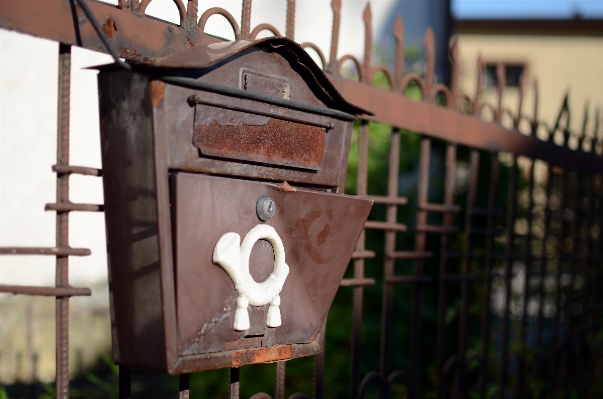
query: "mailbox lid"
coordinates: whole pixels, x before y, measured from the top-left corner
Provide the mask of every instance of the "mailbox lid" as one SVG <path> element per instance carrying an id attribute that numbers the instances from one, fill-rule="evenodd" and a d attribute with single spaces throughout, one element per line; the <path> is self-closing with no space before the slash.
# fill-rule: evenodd
<path id="1" fill-rule="evenodd" d="M 179 346 L 180 357 L 218 352 L 314 342 L 331 305 L 372 204 L 370 199 L 339 195 L 309 190 L 283 191 L 278 186 L 265 183 L 186 173 L 173 173 L 170 180 L 174 229 L 175 276 Z M 280 295 L 281 327 L 265 328 L 268 305 L 261 307 L 249 307 L 251 328 L 243 333 L 233 330 L 237 293 L 232 280 L 222 268 L 212 262 L 212 255 L 218 239 L 225 233 L 234 232 L 243 237 L 255 226 L 262 223 L 256 215 L 256 201 L 262 195 L 267 195 L 274 199 L 277 209 L 275 215 L 265 223 L 273 227 L 282 239 L 289 273 Z M 250 273 L 258 283 L 262 281 L 272 272 L 274 255 L 270 244 L 260 239 L 253 248 L 250 261 Z"/>

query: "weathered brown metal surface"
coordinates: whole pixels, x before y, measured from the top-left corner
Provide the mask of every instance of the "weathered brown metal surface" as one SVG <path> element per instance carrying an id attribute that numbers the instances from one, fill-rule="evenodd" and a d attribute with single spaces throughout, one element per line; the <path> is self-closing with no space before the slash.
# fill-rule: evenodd
<path id="1" fill-rule="evenodd" d="M 284 50 L 264 51 L 260 46 L 236 54 L 205 74 L 203 69 L 192 71 L 206 81 L 222 84 L 210 93 L 153 80 L 143 69 L 139 72 L 118 72 L 104 68 L 99 75 L 102 154 L 114 340 L 114 359 L 119 364 L 180 373 L 260 362 L 275 361 L 317 354 L 321 349 L 321 328 L 373 201 L 326 192 L 338 190 L 347 161 L 351 124 L 315 112 L 313 107 L 294 109 L 240 97 L 221 87 L 232 87 L 290 99 L 293 95 L 298 103 L 327 108 L 321 100 L 346 110 L 351 106 L 329 93 L 310 75 L 301 72 Z M 213 249 L 222 234 L 235 231 L 242 236 L 259 222 L 255 203 L 262 193 L 272 197 L 278 209 L 277 214 L 267 221 L 282 237 L 290 271 L 281 295 L 281 327 L 265 328 L 267 306 L 250 308 L 251 328 L 242 333 L 232 329 L 238 294 L 226 272 L 212 262 Z M 251 254 L 251 274 L 257 281 L 266 279 L 274 261 L 271 247 L 261 243 L 259 252 Z M 222 106 L 199 105 L 192 95 L 211 103 L 215 97 Z M 312 183 L 314 191 L 297 188 L 289 184 Z M 259 178 L 281 181 L 277 184 L 247 181 Z M 291 42 L 281 42 L 295 51 L 302 51 Z M 262 76 L 255 86 L 247 77 Z M 158 68 L 153 74 L 175 73 Z M 235 111 L 224 106 L 227 102 L 239 108 Z M 257 71 L 260 64 L 263 72 L 255 75 L 248 71 Z M 317 123 L 330 127 L 326 133 Z M 264 81 L 270 91 L 262 91 Z"/>
<path id="2" fill-rule="evenodd" d="M 171 178 L 173 196 L 171 203 L 175 210 L 175 231 L 176 293 L 178 306 L 179 350 L 182 355 L 200 354 L 229 350 L 309 342 L 316 337 L 336 292 L 362 227 L 357 221 L 367 217 L 371 204 L 370 200 L 300 189 L 286 192 L 265 184 L 210 176 L 178 173 Z M 244 332 L 236 332 L 232 328 L 237 295 L 232 282 L 224 270 L 214 264 L 211 259 L 215 244 L 225 232 L 236 232 L 242 237 L 258 223 L 255 205 L 257 198 L 264 194 L 273 198 L 277 208 L 277 214 L 265 223 L 275 228 L 282 239 L 290 271 L 280 296 L 282 324 L 279 328 L 265 328 L 268 305 L 250 310 L 251 329 Z M 250 269 L 252 277 L 258 282 L 265 280 L 272 271 L 274 255 L 270 244 L 259 240 L 251 254 Z"/>
<path id="3" fill-rule="evenodd" d="M 531 397 L 535 381 L 546 381 L 540 397 L 574 394 L 587 398 L 588 383 L 596 377 L 589 368 L 585 342 L 601 332 L 601 235 L 603 151 L 599 113 L 592 129 L 586 111 L 582 132 L 569 131 L 569 109 L 565 98 L 558 120 L 550 125 L 538 118 L 538 83 L 521 80 L 517 110 L 504 109 L 504 65 L 498 65 L 497 103 L 487 105 L 482 98 L 485 64 L 478 60 L 477 91 L 470 96 L 459 92 L 458 44 L 451 44 L 452 77 L 449 88 L 435 81 L 434 32 L 425 32 L 425 66 L 420 73 L 405 71 L 404 28 L 399 16 L 392 32 L 395 45 L 392 65 L 375 65 L 372 56 L 372 17 L 369 5 L 357 23 L 365 23 L 364 58 L 338 54 L 343 1 L 333 0 L 331 46 L 328 59 L 316 45 L 305 42 L 302 47 L 316 50 L 329 79 L 298 49 L 287 53 L 288 39 L 252 41 L 262 29 L 280 33 L 269 24 L 251 25 L 252 0 L 244 0 L 241 22 L 220 7 L 198 12 L 198 0 L 174 1 L 181 20 L 179 27 L 143 15 L 150 1 L 119 1 L 118 8 L 88 1 L 113 49 L 130 61 L 189 69 L 181 75 L 285 101 L 369 111 L 358 126 L 357 195 L 366 196 L 375 178 L 369 163 L 373 141 L 369 121 L 390 125 L 387 194 L 373 195 L 374 202 L 386 206 L 385 219 L 368 221 L 365 228 L 386 232 L 382 249 L 366 250 L 367 236 L 363 231 L 353 253 L 353 277 L 341 281 L 340 287 L 353 287 L 351 346 L 350 394 L 353 399 L 364 397 L 372 387 L 378 387 L 380 398 L 395 397 L 395 389 L 405 389 L 409 398 L 425 397 L 425 381 L 433 381 L 433 396 L 444 397 Z M 102 91 L 111 83 L 128 90 L 112 92 L 114 104 L 101 103 L 101 124 L 109 125 L 121 118 L 132 118 L 112 143 L 115 158 L 106 155 L 103 168 L 122 179 L 105 185 L 107 211 L 120 215 L 107 225 L 110 257 L 126 262 L 139 261 L 128 268 L 117 269 L 110 275 L 112 300 L 127 304 L 112 320 L 127 330 L 144 332 L 139 341 L 115 331 L 116 360 L 162 369 L 168 364 L 172 373 L 190 373 L 203 364 L 208 368 L 231 367 L 230 399 L 239 398 L 239 367 L 259 361 L 278 361 L 275 397 L 284 398 L 286 367 L 282 360 L 318 353 L 324 350 L 325 322 L 308 342 L 261 347 L 264 338 L 276 339 L 256 324 L 252 336 L 239 340 L 218 354 L 200 353 L 180 357 L 177 305 L 179 279 L 172 272 L 182 265 L 172 263 L 182 248 L 172 248 L 171 226 L 193 222 L 170 207 L 169 170 L 175 180 L 193 173 L 223 177 L 191 176 L 221 182 L 245 178 L 254 189 L 274 192 L 264 181 L 273 181 L 281 199 L 312 194 L 291 186 L 309 186 L 322 192 L 341 192 L 346 177 L 347 149 L 336 160 L 328 155 L 349 148 L 350 130 L 330 115 L 303 112 L 292 107 L 144 78 L 132 73 L 114 72 L 99 81 Z M 292 153 L 272 157 L 256 154 L 230 159 L 224 153 L 207 156 L 195 144 L 196 111 L 214 107 L 226 114 L 247 113 L 249 124 L 240 135 L 262 126 L 256 122 L 308 125 L 316 133 Z M 70 0 L 50 0 L 34 3 L 0 0 L 0 27 L 106 52 L 80 7 Z M 366 286 L 382 290 L 380 354 L 378 363 L 363 355 L 363 328 Z M 404 130 L 420 133 L 420 157 L 408 170 L 416 170 L 418 182 L 407 199 L 399 194 L 403 173 L 399 155 L 406 150 L 400 139 L 409 133 Z M 229 44 L 202 33 L 209 16 L 220 14 L 232 25 L 237 41 Z M 67 287 L 0 287 L 2 292 L 58 296 L 85 295 L 88 291 Z M 269 246 L 261 244 L 252 257 L 252 272 L 258 280 L 266 275 L 271 254 Z M 329 364 L 329 351 L 315 357 L 314 398 L 323 397 L 325 363 Z M 466 160 L 470 164 L 466 203 L 460 205 L 453 178 Z M 71 210 L 100 211 L 94 204 L 70 204 L 67 196 L 48 207 L 62 215 Z M 72 166 L 60 160 L 54 169 L 61 180 L 73 173 L 100 175 L 100 171 Z M 395 314 L 398 295 L 409 296 L 410 320 L 400 320 Z M 295 0 L 287 1 L 286 37 L 294 39 Z M 595 22 L 572 21 L 572 33 L 592 34 Z M 417 196 L 416 220 L 399 220 L 399 207 L 412 206 Z M 358 73 L 358 82 L 341 78 L 342 63 L 353 63 Z M 434 333 L 426 329 L 425 305 L 435 308 L 437 323 Z M 51 253 L 55 248 L 6 248 L 1 253 Z M 129 368 L 120 368 L 121 397 L 129 397 Z M 521 108 L 527 87 L 533 88 L 536 100 L 531 113 Z M 368 258 L 384 258 L 382 278 L 366 265 Z M 410 332 L 409 346 L 399 347 L 396 334 L 401 325 Z M 420 93 L 423 101 L 411 100 L 402 94 L 413 84 Z M 391 89 L 371 87 L 377 73 L 383 74 Z M 85 255 L 63 243 L 54 255 Z M 316 137 L 320 128 L 326 129 L 321 163 Z M 444 181 L 438 181 L 433 166 L 445 159 Z M 65 356 L 57 380 L 65 393 Z M 303 79 L 315 81 L 321 90 L 303 90 Z M 436 359 L 425 358 L 425 345 L 436 346 Z M 57 335 L 57 348 L 64 354 L 66 332 Z M 310 142 L 314 161 L 300 161 Z M 186 207 L 210 194 L 204 191 L 181 206 Z M 263 319 L 265 309 L 250 312 L 254 322 Z M 448 322 L 449 309 L 458 309 L 458 321 Z M 149 319 L 164 320 L 146 325 L 138 315 L 144 312 Z M 524 279 L 519 291 L 512 287 L 521 272 Z M 517 313 L 512 297 L 524 293 Z M 401 273 L 397 262 L 409 262 L 410 268 Z M 426 292 L 437 292 L 435 303 L 424 297 Z M 237 203 L 236 215 L 252 209 Z M 188 384 L 181 380 L 181 396 L 188 394 Z M 290 164 L 274 162 L 281 158 L 296 159 Z M 312 206 L 306 205 L 291 207 L 296 213 Z M 227 204 L 239 200 L 223 193 Z M 65 306 L 56 320 L 66 320 Z M 401 293 L 395 288 L 400 284 L 409 288 Z M 198 325 L 189 330 L 190 343 Z M 446 105 L 436 105 L 436 98 L 444 99 Z M 272 397 L 262 392 L 253 399 Z M 332 95 L 337 89 L 345 99 Z M 239 198 L 253 197 L 245 191 Z M 399 241 L 410 240 L 402 249 Z M 316 309 L 313 302 L 303 308 Z"/>
<path id="4" fill-rule="evenodd" d="M 129 60 L 153 64 L 181 51 L 199 44 L 207 44 L 219 41 L 196 30 L 196 23 L 191 27 L 181 27 L 146 17 L 140 12 L 122 10 L 111 5 L 93 1 L 86 1 L 105 32 L 112 36 L 111 43 L 121 56 Z M 97 51 L 106 52 L 96 33 L 78 5 L 71 0 L 47 0 L 31 3 L 20 1 L 2 0 L 0 4 L 0 25 L 3 29 L 14 30 L 68 44 L 80 46 Z"/>
<path id="5" fill-rule="evenodd" d="M 319 127 L 271 118 L 248 118 L 243 112 L 218 110 L 220 114 L 205 112 L 199 110 L 195 118 L 195 126 L 193 138 L 193 144 L 200 150 L 203 155 L 233 159 L 238 159 L 262 163 L 318 170 L 323 159 L 325 139 L 325 130 Z"/>

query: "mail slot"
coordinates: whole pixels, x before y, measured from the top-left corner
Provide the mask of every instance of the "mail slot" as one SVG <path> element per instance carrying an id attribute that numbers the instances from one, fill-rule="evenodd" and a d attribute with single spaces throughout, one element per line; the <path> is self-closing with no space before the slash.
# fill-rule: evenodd
<path id="1" fill-rule="evenodd" d="M 173 374 L 283 360 L 317 354 L 322 350 L 326 317 L 372 205 L 371 199 L 343 195 L 352 120 L 363 111 L 344 100 L 300 45 L 282 37 L 251 41 L 243 41 L 195 47 L 153 66 L 134 66 L 132 72 L 102 66 L 98 75 L 104 191 L 114 360 L 117 364 L 163 371 Z"/>

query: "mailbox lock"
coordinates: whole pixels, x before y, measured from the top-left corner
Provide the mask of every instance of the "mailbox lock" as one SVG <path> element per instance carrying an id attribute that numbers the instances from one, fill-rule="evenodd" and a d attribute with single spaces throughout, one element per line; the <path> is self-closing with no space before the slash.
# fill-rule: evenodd
<path id="1" fill-rule="evenodd" d="M 276 210 L 276 205 L 274 200 L 270 197 L 266 195 L 261 195 L 258 199 L 256 204 L 256 208 L 257 214 L 260 220 L 265 221 L 271 218 L 275 214 Z"/>

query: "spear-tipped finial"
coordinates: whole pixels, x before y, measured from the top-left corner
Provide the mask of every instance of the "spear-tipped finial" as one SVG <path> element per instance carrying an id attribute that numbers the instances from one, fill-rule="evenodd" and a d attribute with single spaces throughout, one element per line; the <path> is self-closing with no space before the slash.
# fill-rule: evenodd
<path id="1" fill-rule="evenodd" d="M 520 76 L 519 87 L 519 98 L 518 103 L 517 116 L 515 119 L 515 127 L 517 128 L 522 115 L 522 111 L 524 99 L 525 87 L 527 79 L 527 75 L 525 71 L 525 69 Z"/>
<path id="2" fill-rule="evenodd" d="M 578 138 L 578 147 L 579 149 L 583 149 L 583 147 L 584 141 L 587 136 L 587 127 L 589 118 L 590 100 L 591 99 L 586 99 L 585 104 L 583 118 L 582 129 L 579 137 Z"/>
<path id="3" fill-rule="evenodd" d="M 538 121 L 538 115 L 539 95 L 539 90 L 538 79 L 534 76 L 533 82 L 534 100 L 533 117 L 533 121 Z"/>
<path id="4" fill-rule="evenodd" d="M 403 22 L 402 17 L 398 15 L 395 23 L 393 29 L 393 34 L 396 44 L 395 72 L 394 80 L 395 82 L 395 90 L 399 90 L 401 85 L 404 66 L 404 47 L 403 26 Z"/>
<path id="5" fill-rule="evenodd" d="M 460 72 L 459 61 L 459 49 L 458 38 L 454 36 L 450 49 L 451 71 L 451 88 L 453 104 L 451 104 L 451 107 L 456 108 L 459 100 L 459 76 Z"/>
<path id="6" fill-rule="evenodd" d="M 505 64 L 499 62 L 497 65 L 496 72 L 498 83 L 497 91 L 498 96 L 497 113 L 496 118 L 499 123 L 502 117 L 502 111 L 503 107 L 502 103 L 503 99 L 503 92 L 506 85 Z"/>
<path id="7" fill-rule="evenodd" d="M 564 141 L 564 145 L 566 145 L 568 137 L 570 123 L 569 100 L 569 95 L 570 91 L 568 87 L 565 93 L 561 108 L 558 115 L 554 126 L 552 131 L 551 138 L 555 135 L 556 131 L 561 127 L 561 120 L 565 115 L 565 125 L 563 129 Z"/>
<path id="8" fill-rule="evenodd" d="M 425 98 L 431 100 L 429 97 L 433 86 L 434 75 L 435 69 L 435 39 L 433 31 L 431 27 L 428 27 L 424 39 L 424 44 L 426 51 L 426 62 L 425 87 Z"/>
<path id="9" fill-rule="evenodd" d="M 473 111 L 475 115 L 479 115 L 481 95 L 483 83 L 484 65 L 483 59 L 481 54 L 479 52 L 476 65 L 477 67 L 477 78 L 475 95 L 474 100 L 474 106 Z"/>
<path id="10" fill-rule="evenodd" d="M 330 54 L 329 65 L 329 69 L 332 73 L 337 74 L 339 73 L 337 65 L 337 55 L 339 38 L 340 22 L 341 0 L 332 0 L 333 20 L 333 24 L 332 33 Z"/>
<path id="11" fill-rule="evenodd" d="M 370 80 L 370 76 L 372 49 L 372 15 L 370 5 L 370 1 L 366 6 L 363 13 L 363 18 L 365 26 L 365 40 L 364 63 L 364 71 L 363 76 L 364 80 L 368 82 Z"/>
<path id="12" fill-rule="evenodd" d="M 600 121 L 600 107 L 597 107 L 596 111 L 595 112 L 595 124 L 593 132 L 593 143 L 592 147 L 594 151 L 600 152 L 603 146 L 603 139 L 599 133 Z"/>

